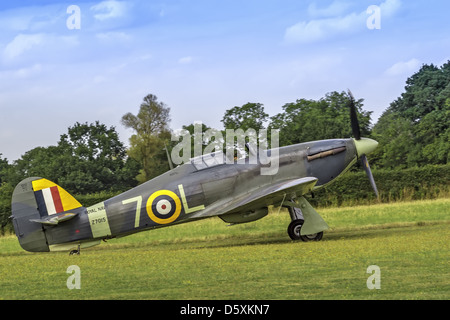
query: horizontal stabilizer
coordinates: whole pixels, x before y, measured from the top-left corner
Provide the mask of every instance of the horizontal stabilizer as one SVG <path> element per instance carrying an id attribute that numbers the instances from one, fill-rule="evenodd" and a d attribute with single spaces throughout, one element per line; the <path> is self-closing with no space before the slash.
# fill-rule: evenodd
<path id="1" fill-rule="evenodd" d="M 77 216 L 77 213 L 65 213 L 61 214 L 56 214 L 48 216 L 43 217 L 45 218 L 37 219 L 32 219 L 29 221 L 39 223 L 46 225 L 58 225 L 59 223 L 67 221 Z"/>

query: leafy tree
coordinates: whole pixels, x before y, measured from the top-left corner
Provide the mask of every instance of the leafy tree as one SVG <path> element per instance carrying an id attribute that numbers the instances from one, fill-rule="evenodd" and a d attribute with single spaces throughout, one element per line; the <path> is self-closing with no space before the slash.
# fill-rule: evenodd
<path id="1" fill-rule="evenodd" d="M 10 183 L 6 182 L 0 182 L 0 235 L 4 235 L 5 231 L 7 231 L 11 225 L 11 219 L 9 218 L 11 214 L 11 197 L 14 189 Z"/>
<path id="2" fill-rule="evenodd" d="M 339 93 L 335 91 L 327 94 L 318 101 L 314 100 L 300 99 L 293 103 L 288 103 L 283 106 L 283 112 L 276 115 L 271 118 L 270 128 L 276 128 L 280 129 L 280 146 L 316 140 L 351 137 L 352 133 L 347 93 L 343 92 Z M 362 136 L 370 136 L 370 117 L 372 112 L 362 110 L 363 102 L 363 98 L 355 102 Z"/>
<path id="3" fill-rule="evenodd" d="M 8 169 L 10 165 L 9 164 L 7 159 L 6 158 L 4 159 L 3 160 L 2 155 L 0 152 L 0 182 L 1 184 L 4 180 L 5 181 Z"/>
<path id="4" fill-rule="evenodd" d="M 430 164 L 444 164 L 448 163 L 450 156 L 450 61 L 439 68 L 433 65 L 423 65 L 420 70 L 407 79 L 404 93 L 390 105 L 382 115 L 373 130 L 374 136 L 380 143 L 378 151 L 379 159 L 375 164 L 386 168 L 401 168 L 419 166 Z"/>
<path id="5" fill-rule="evenodd" d="M 262 104 L 258 103 L 247 103 L 240 107 L 236 106 L 226 111 L 224 116 L 221 121 L 224 125 L 225 129 L 242 129 L 244 132 L 248 129 L 253 129 L 257 132 L 265 127 L 264 124 L 268 119 L 269 115 L 264 112 L 264 108 Z"/>
<path id="6" fill-rule="evenodd" d="M 44 177 L 64 186 L 68 191 L 78 194 L 94 193 L 105 190 L 114 191 L 120 191 L 136 185 L 126 174 L 137 174 L 137 170 L 130 161 L 126 159 L 125 147 L 120 140 L 114 127 L 108 128 L 97 121 L 95 124 L 83 124 L 77 123 L 72 127 L 68 127 L 68 133 L 61 136 L 57 146 L 37 147 L 25 153 L 20 159 L 15 162 L 13 179 L 15 184 L 25 177 L 38 176 Z"/>
<path id="7" fill-rule="evenodd" d="M 2 158 L 2 154 L 0 152 L 0 235 L 5 234 L 6 226 L 10 224 L 10 220 L 9 218 L 11 210 L 11 198 L 13 191 L 13 187 L 8 181 L 9 170 L 11 166 L 8 162 L 8 160 Z"/>
<path id="8" fill-rule="evenodd" d="M 396 112 L 401 116 L 416 123 L 421 121 L 423 117 L 434 110 L 441 110 L 444 105 L 447 98 L 450 97 L 450 60 L 440 68 L 433 65 L 423 65 L 420 70 L 406 80 L 405 92 L 390 105 L 386 112 Z"/>
<path id="9" fill-rule="evenodd" d="M 195 148 L 195 144 L 198 143 L 201 145 L 201 151 L 203 155 L 204 152 L 206 147 L 211 143 L 210 139 L 208 139 L 207 134 L 208 130 L 210 133 L 212 129 L 203 123 L 200 124 L 202 125 L 198 124 L 183 125 L 182 128 L 188 132 L 191 138 L 191 157 L 196 155 L 194 154 Z M 221 144 L 223 144 L 223 141 L 217 141 Z M 218 132 L 220 131 L 215 130 Z"/>
<path id="10" fill-rule="evenodd" d="M 127 128 L 132 128 L 136 133 L 130 137 L 130 147 L 128 151 L 128 155 L 139 163 L 142 168 L 139 175 L 135 178 L 141 183 L 147 181 L 156 176 L 162 173 L 168 169 L 168 163 L 165 151 L 165 144 L 169 142 L 171 136 L 169 127 L 170 119 L 170 108 L 166 106 L 163 102 L 158 102 L 156 95 L 150 94 L 144 98 L 137 115 L 130 113 L 125 114 L 122 118 L 122 124 Z"/>
<path id="11" fill-rule="evenodd" d="M 385 146 L 383 147 L 378 147 L 371 156 L 371 166 L 375 167 L 396 168 L 406 168 L 409 161 L 413 161 L 414 153 L 411 152 L 411 147 L 413 144 L 413 137 L 411 121 L 405 119 L 393 113 L 380 118 L 373 130 L 372 134 L 374 139 L 379 142 L 379 146 Z"/>
<path id="12" fill-rule="evenodd" d="M 69 170 L 60 179 L 61 183 L 72 188 L 89 192 L 96 192 L 102 190 L 117 190 L 122 188 L 123 181 L 120 181 L 121 175 L 120 173 L 125 165 L 126 155 L 125 147 L 119 139 L 118 135 L 114 127 L 107 128 L 105 125 L 96 120 L 95 124 L 81 124 L 77 122 L 74 126 L 69 128 L 68 133 L 61 136 L 58 146 L 66 157 L 64 160 L 71 164 L 71 170 Z"/>
<path id="13" fill-rule="evenodd" d="M 259 146 L 264 139 L 271 141 L 269 137 L 261 135 L 269 116 L 264 110 L 262 103 L 250 103 L 250 102 L 240 107 L 236 106 L 226 111 L 221 121 L 224 125 L 225 131 L 222 133 L 226 143 L 222 146 L 225 148 L 223 150 L 228 156 L 232 156 L 234 154 L 235 159 L 242 158 L 248 155 L 245 147 L 244 146 L 245 143 L 250 143 L 251 147 L 255 149 Z M 234 141 L 229 140 L 234 138 Z"/>
<path id="14" fill-rule="evenodd" d="M 113 168 L 115 164 L 115 159 L 123 159 L 126 153 L 124 145 L 119 139 L 118 135 L 114 127 L 108 128 L 103 124 L 96 120 L 95 124 L 81 124 L 77 122 L 73 127 L 69 127 L 68 133 L 62 135 L 58 145 L 71 151 L 72 155 L 85 160 L 93 161 L 95 160 L 100 162 L 104 166 Z"/>

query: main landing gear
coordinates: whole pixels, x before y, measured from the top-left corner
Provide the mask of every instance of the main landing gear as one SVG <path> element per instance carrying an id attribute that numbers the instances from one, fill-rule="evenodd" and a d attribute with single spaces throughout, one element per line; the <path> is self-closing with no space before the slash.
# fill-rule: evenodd
<path id="1" fill-rule="evenodd" d="M 320 241 L 323 236 L 323 230 L 329 228 L 325 222 L 309 204 L 304 197 L 300 197 L 298 203 L 292 200 L 284 206 L 288 208 L 291 219 L 292 220 L 288 227 L 287 231 L 290 238 L 295 241 L 301 240 L 306 242 L 311 241 Z M 305 220 L 309 221 L 309 225 L 305 227 Z M 303 228 L 305 232 L 302 232 L 302 228 Z"/>
<path id="2" fill-rule="evenodd" d="M 290 238 L 295 241 L 301 240 L 306 242 L 311 241 L 319 241 L 322 239 L 323 235 L 323 231 L 314 234 L 308 235 L 301 235 L 301 228 L 304 224 L 304 220 L 298 219 L 300 220 L 293 220 L 289 225 L 287 230 Z"/>

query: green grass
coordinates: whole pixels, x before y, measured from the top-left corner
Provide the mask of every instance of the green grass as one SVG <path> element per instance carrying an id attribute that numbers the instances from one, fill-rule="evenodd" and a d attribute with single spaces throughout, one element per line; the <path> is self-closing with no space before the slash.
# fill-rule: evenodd
<path id="1" fill-rule="evenodd" d="M 96 247 L 83 250 L 80 256 L 70 256 L 66 253 L 50 253 L 34 254 L 22 251 L 14 235 L 0 238 L 0 299 L 281 299 L 285 300 L 300 299 L 450 299 L 450 199 L 318 210 L 331 228 L 325 232 L 322 242 L 291 242 L 286 232 L 290 217 L 274 208 L 269 216 L 256 222 L 229 227 L 218 218 L 214 218 L 141 233 L 119 239 L 115 239 Z M 66 271 L 72 264 L 81 268 L 81 290 L 69 290 L 65 284 L 69 275 Z M 370 274 L 365 272 L 370 265 L 378 265 L 381 271 L 381 290 L 368 290 L 366 282 Z"/>

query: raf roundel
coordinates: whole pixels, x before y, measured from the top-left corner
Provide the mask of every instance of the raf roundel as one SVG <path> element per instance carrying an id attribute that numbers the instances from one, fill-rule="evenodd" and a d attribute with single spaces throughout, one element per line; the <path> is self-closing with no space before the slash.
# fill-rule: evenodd
<path id="1" fill-rule="evenodd" d="M 161 199 L 163 200 L 159 200 L 156 204 L 156 212 L 160 214 L 161 215 L 167 215 L 171 213 L 172 209 L 172 205 L 170 201 L 166 199 Z"/>
<path id="2" fill-rule="evenodd" d="M 172 222 L 176 220 L 179 216 L 181 212 L 181 202 L 178 196 L 173 192 L 169 190 L 159 190 L 151 195 L 148 200 L 146 206 L 148 215 L 151 220 L 159 224 L 167 224 Z"/>

